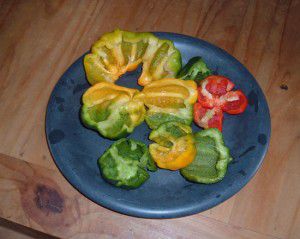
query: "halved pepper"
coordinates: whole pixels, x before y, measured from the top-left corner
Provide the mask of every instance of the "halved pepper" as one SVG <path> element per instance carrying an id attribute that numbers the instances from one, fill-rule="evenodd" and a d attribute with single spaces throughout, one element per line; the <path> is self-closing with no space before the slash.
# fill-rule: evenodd
<path id="1" fill-rule="evenodd" d="M 174 77 L 181 68 L 181 56 L 179 51 L 174 46 L 172 41 L 160 39 L 149 33 L 137 33 L 119 30 L 118 29 L 113 32 L 104 34 L 92 47 L 91 53 L 86 55 L 84 59 L 84 64 L 88 81 L 92 84 L 103 81 L 110 82 L 114 82 L 123 74 L 127 71 L 131 71 L 137 68 L 140 63 L 143 63 L 143 70 L 138 82 L 142 86 L 146 85 L 151 82 L 163 78 L 170 77 Z"/>
<path id="2" fill-rule="evenodd" d="M 135 98 L 143 101 L 148 109 L 146 115 L 146 121 L 148 125 L 151 129 L 155 129 L 161 124 L 165 122 L 173 121 L 177 121 L 186 124 L 191 124 L 193 116 L 192 110 L 192 106 L 197 99 L 197 86 L 195 82 L 188 80 L 184 81 L 179 79 L 167 78 L 155 81 L 145 86 L 141 93 L 138 93 Z"/>
<path id="3" fill-rule="evenodd" d="M 129 189 L 136 188 L 142 185 L 149 177 L 147 170 L 154 171 L 157 169 L 155 164 L 150 155 L 149 151 L 147 147 L 144 143 L 131 139 L 123 138 L 113 143 L 99 159 L 98 162 L 102 177 L 109 183 L 115 186 L 124 188 Z"/>
<path id="4" fill-rule="evenodd" d="M 181 175 L 188 180 L 193 182 L 200 183 L 209 184 L 218 182 L 223 179 L 226 173 L 228 163 L 232 161 L 232 157 L 230 155 L 229 149 L 225 146 L 222 134 L 219 130 L 215 129 L 207 129 L 202 131 L 201 131 L 194 134 L 197 153 L 195 158 L 193 162 L 186 167 L 180 170 Z"/>
<path id="5" fill-rule="evenodd" d="M 217 128 L 221 131 L 222 130 L 223 112 L 231 114 L 238 114 L 244 112 L 247 106 L 248 102 L 246 96 L 240 90 L 232 91 L 234 87 L 234 83 L 227 78 L 222 76 L 212 75 L 203 80 L 200 85 L 198 89 L 198 103 L 194 105 L 194 120 L 197 125 L 204 128 Z"/>
<path id="6" fill-rule="evenodd" d="M 189 164 L 194 160 L 196 154 L 196 150 L 194 142 L 194 138 L 192 134 L 192 128 L 184 124 L 177 122 L 168 122 L 160 125 L 157 129 L 153 130 L 150 134 L 149 139 L 155 142 L 155 143 L 149 145 L 149 150 L 152 157 L 158 166 L 159 167 L 164 169 L 175 170 L 185 167 Z"/>
<path id="7" fill-rule="evenodd" d="M 135 127 L 144 121 L 145 114 L 145 108 L 143 102 L 133 98 L 138 91 L 136 90 L 123 87 L 106 82 L 102 82 L 90 87 L 84 94 L 82 98 L 83 105 L 81 109 L 81 119 L 85 126 L 98 131 L 101 135 L 110 139 L 116 139 L 124 137 L 133 131 Z"/>

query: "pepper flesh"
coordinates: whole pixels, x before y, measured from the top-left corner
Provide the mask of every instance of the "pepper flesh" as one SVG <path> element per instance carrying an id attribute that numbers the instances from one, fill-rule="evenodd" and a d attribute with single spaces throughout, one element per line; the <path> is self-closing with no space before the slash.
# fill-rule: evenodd
<path id="1" fill-rule="evenodd" d="M 244 112 L 247 106 L 248 102 L 246 97 L 241 90 L 233 91 L 232 90 L 234 87 L 234 83 L 227 78 L 222 76 L 212 75 L 203 80 L 198 88 L 198 102 L 194 106 L 194 120 L 197 125 L 206 129 L 209 128 L 217 128 L 222 132 L 223 111 L 230 114 L 238 114 Z"/>
<path id="2" fill-rule="evenodd" d="M 143 70 L 138 82 L 142 86 L 146 85 L 153 81 L 168 77 L 174 77 L 181 68 L 181 56 L 179 51 L 174 46 L 172 41 L 160 39 L 149 33 L 137 33 L 119 30 L 118 29 L 113 32 L 106 33 L 92 46 L 91 53 L 86 55 L 84 59 L 84 64 L 87 77 L 88 80 L 92 85 L 98 82 L 106 81 L 107 82 L 115 82 L 124 72 L 135 70 L 141 62 L 143 64 Z"/>
<path id="3" fill-rule="evenodd" d="M 203 107 L 207 108 L 220 107 L 223 102 L 220 101 L 220 96 L 225 95 L 225 94 L 233 89 L 234 85 L 227 77 L 213 75 L 206 78 L 206 79 L 202 81 L 199 88 L 198 89 L 198 101 Z"/>
<path id="4" fill-rule="evenodd" d="M 221 107 L 223 111 L 229 114 L 239 114 L 244 112 L 247 106 L 248 102 L 248 101 L 245 95 L 239 90 L 235 91 L 231 91 L 227 93 L 223 96 L 221 98 L 221 103 L 222 101 Z"/>
<path id="5" fill-rule="evenodd" d="M 195 103 L 197 104 L 194 104 L 194 119 L 196 124 L 201 127 L 205 129 L 212 128 L 216 128 L 221 131 L 222 131 L 223 117 L 223 113 L 221 109 L 217 107 L 210 109 L 202 107 L 203 106 L 199 103 Z"/>
<path id="6" fill-rule="evenodd" d="M 164 169 L 175 170 L 185 167 L 189 164 L 194 160 L 196 154 L 196 150 L 192 133 L 192 129 L 188 126 L 177 122 L 168 122 L 160 125 L 158 129 L 153 130 L 150 134 L 149 139 L 155 142 L 155 143 L 149 145 L 149 150 L 152 157 L 158 166 L 159 167 Z"/>
<path id="7" fill-rule="evenodd" d="M 180 170 L 181 175 L 190 181 L 198 183 L 210 184 L 215 183 L 221 181 L 224 177 L 226 173 L 227 169 L 227 165 L 232 161 L 232 157 L 230 155 L 229 149 L 225 146 L 222 134 L 219 130 L 215 129 L 207 129 L 202 131 L 201 131 L 194 134 L 195 138 L 195 144 L 197 149 L 197 153 L 195 158 L 193 162 L 186 167 Z"/>
<path id="8" fill-rule="evenodd" d="M 177 121 L 188 125 L 192 123 L 193 115 L 192 106 L 197 99 L 197 86 L 195 82 L 190 80 L 186 80 L 186 81 L 178 79 L 166 78 L 168 79 L 157 80 L 146 86 L 144 88 L 141 93 L 137 94 L 135 98 L 143 101 L 147 108 L 148 108 L 145 119 L 148 125 L 151 129 L 155 129 L 161 124 L 165 122 L 173 121 Z"/>
<path id="9" fill-rule="evenodd" d="M 133 98 L 138 91 L 134 89 L 129 89 L 106 82 L 102 82 L 90 87 L 84 94 L 82 98 L 83 105 L 81 109 L 81 117 L 82 121 L 86 127 L 96 130 L 103 136 L 110 139 L 116 139 L 124 137 L 133 131 L 135 127 L 144 121 L 145 114 L 145 108 L 143 102 Z"/>
<path id="10" fill-rule="evenodd" d="M 201 57 L 198 56 L 191 58 L 188 62 L 180 71 L 176 77 L 185 80 L 193 80 L 197 82 L 199 84 L 201 80 L 205 79 L 207 77 L 212 74 L 212 71 L 208 68 L 206 64 Z"/>
<path id="11" fill-rule="evenodd" d="M 99 159 L 98 164 L 102 177 L 109 183 L 115 186 L 130 189 L 136 188 L 140 186 L 150 177 L 146 169 L 153 171 L 157 169 L 155 164 L 150 155 L 147 147 L 144 143 L 131 139 L 123 138 L 113 143 Z"/>

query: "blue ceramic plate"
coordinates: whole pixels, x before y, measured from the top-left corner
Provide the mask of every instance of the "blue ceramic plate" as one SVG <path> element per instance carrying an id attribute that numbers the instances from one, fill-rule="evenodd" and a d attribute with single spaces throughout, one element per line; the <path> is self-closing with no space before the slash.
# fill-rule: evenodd
<path id="1" fill-rule="evenodd" d="M 176 171 L 160 170 L 150 174 L 150 179 L 138 189 L 129 191 L 111 186 L 102 179 L 97 164 L 97 160 L 114 141 L 102 138 L 97 132 L 85 128 L 81 123 L 79 115 L 81 104 L 81 96 L 89 86 L 85 76 L 83 64 L 83 56 L 78 59 L 63 75 L 55 87 L 49 100 L 46 118 L 46 133 L 49 147 L 56 164 L 62 173 L 72 185 L 88 198 L 97 203 L 112 210 L 125 214 L 139 217 L 154 218 L 170 218 L 184 216 L 197 213 L 208 209 L 222 202 L 232 196 L 248 183 L 260 166 L 266 153 L 270 137 L 270 118 L 268 106 L 263 93 L 255 79 L 243 65 L 233 57 L 221 49 L 202 40 L 184 35 L 169 33 L 155 33 L 158 37 L 172 40 L 180 51 L 185 64 L 192 56 L 202 56 L 209 67 L 217 73 L 231 79 L 235 84 L 237 89 L 241 89 L 248 97 L 249 105 L 244 113 L 237 116 L 225 115 L 223 128 L 223 132 L 226 144 L 230 149 L 234 160 L 229 166 L 226 176 L 221 182 L 211 185 L 198 184 L 188 182 Z M 138 69 L 134 72 L 127 73 L 118 80 L 117 84 L 128 87 L 142 89 L 136 83 L 142 69 Z M 148 137 L 150 130 L 144 122 L 139 126 L 135 130 L 129 137 L 142 141 L 149 145 Z M 202 129 L 193 125 L 194 133 Z"/>

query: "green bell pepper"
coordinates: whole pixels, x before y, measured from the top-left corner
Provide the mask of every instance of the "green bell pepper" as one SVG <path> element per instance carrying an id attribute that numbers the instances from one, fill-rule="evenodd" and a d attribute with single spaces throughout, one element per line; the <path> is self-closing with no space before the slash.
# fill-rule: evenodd
<path id="1" fill-rule="evenodd" d="M 197 153 L 195 158 L 193 162 L 186 167 L 180 170 L 181 175 L 185 178 L 190 181 L 199 183 L 210 184 L 218 182 L 223 179 L 225 175 L 227 170 L 227 166 L 232 159 L 230 155 L 229 149 L 225 145 L 223 140 L 222 133 L 217 129 L 211 128 L 198 132 L 194 134 Z"/>
<path id="2" fill-rule="evenodd" d="M 115 186 L 130 189 L 136 188 L 142 185 L 149 177 L 147 170 L 156 172 L 157 168 L 153 160 L 150 155 L 149 151 L 147 147 L 144 143 L 131 139 L 123 138 L 113 143 L 99 159 L 98 164 L 102 177 L 109 183 Z"/>
<path id="3" fill-rule="evenodd" d="M 147 110 L 145 120 L 148 125 L 151 129 L 155 129 L 159 127 L 161 124 L 172 121 L 178 122 L 184 124 L 189 125 L 192 123 L 193 119 L 193 110 L 192 106 L 188 103 L 185 103 L 185 107 L 184 108 L 174 109 L 168 109 L 157 107 L 152 107 Z"/>
<path id="4" fill-rule="evenodd" d="M 133 89 L 127 89 L 123 87 L 106 82 L 102 82 L 90 87 L 84 94 L 82 98 L 83 105 L 81 109 L 81 120 L 86 127 L 96 130 L 103 136 L 110 139 L 118 139 L 126 136 L 133 131 L 136 126 L 143 122 L 146 110 L 143 102 L 133 98 L 134 94 L 138 91 Z"/>
<path id="5" fill-rule="evenodd" d="M 198 83 L 210 75 L 212 75 L 212 71 L 208 68 L 206 64 L 201 57 L 197 56 L 190 59 L 186 65 L 181 69 L 177 76 L 177 78 L 179 78 L 185 80 L 194 80 Z"/>

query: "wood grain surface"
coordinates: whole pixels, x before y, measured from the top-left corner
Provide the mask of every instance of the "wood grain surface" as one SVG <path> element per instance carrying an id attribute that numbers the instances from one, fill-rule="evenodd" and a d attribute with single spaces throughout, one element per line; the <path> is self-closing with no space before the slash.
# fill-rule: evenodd
<path id="1" fill-rule="evenodd" d="M 56 236 L 66 238 L 242 238 L 300 238 L 300 103 L 300 79 L 298 70 L 300 65 L 300 0 L 286 0 L 270 1 L 264 0 L 202 1 L 198 0 L 186 1 L 154 0 L 108 1 L 0 1 L 0 184 L 0 217 L 7 220 Z M 272 122 L 272 133 L 270 147 L 262 167 L 249 184 L 236 195 L 222 204 L 208 211 L 184 218 L 163 220 L 140 219 L 118 214 L 97 205 L 85 198 L 68 183 L 55 166 L 48 149 L 45 137 L 45 110 L 51 92 L 58 79 L 71 63 L 89 49 L 92 44 L 102 33 L 118 28 L 134 31 L 166 31 L 186 34 L 206 40 L 224 49 L 241 61 L 255 76 L 265 93 L 269 104 Z"/>

